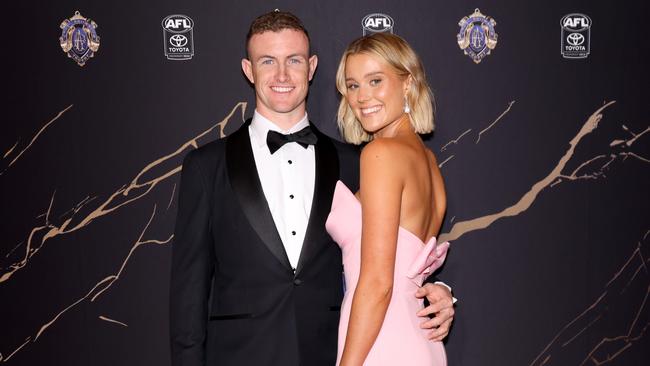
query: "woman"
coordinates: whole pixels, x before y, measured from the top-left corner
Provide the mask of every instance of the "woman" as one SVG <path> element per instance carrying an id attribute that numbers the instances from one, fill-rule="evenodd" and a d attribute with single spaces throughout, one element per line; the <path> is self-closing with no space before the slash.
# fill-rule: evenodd
<path id="1" fill-rule="evenodd" d="M 368 143 L 361 152 L 360 191 L 355 195 L 341 182 L 337 183 L 331 212 L 327 222 L 327 230 L 342 248 L 347 290 L 342 304 L 337 364 L 344 366 L 369 365 L 447 365 L 443 343 L 429 341 L 425 330 L 420 328 L 421 319 L 415 315 L 423 305 L 413 294 L 427 276 L 442 264 L 446 255 L 448 243 L 436 245 L 436 236 L 441 225 L 446 206 L 444 184 L 434 155 L 417 135 L 433 131 L 432 95 L 426 81 L 421 61 L 405 40 L 392 34 L 380 33 L 361 38 L 351 43 L 342 56 L 337 73 L 337 87 L 342 96 L 338 114 L 339 127 L 345 140 L 355 144 Z"/>

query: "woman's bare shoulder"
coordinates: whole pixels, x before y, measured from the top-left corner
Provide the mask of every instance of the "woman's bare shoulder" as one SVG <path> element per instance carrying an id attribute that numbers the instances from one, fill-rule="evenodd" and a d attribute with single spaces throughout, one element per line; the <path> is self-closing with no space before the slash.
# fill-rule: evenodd
<path id="1" fill-rule="evenodd" d="M 405 163 L 407 159 L 405 159 L 405 154 L 408 154 L 409 147 L 396 139 L 383 138 L 375 139 L 366 145 L 361 152 L 360 162 L 362 175 L 374 178 L 395 178 L 404 175 Z"/>
<path id="2" fill-rule="evenodd" d="M 406 156 L 412 149 L 409 145 L 397 139 L 387 138 L 379 138 L 373 140 L 366 145 L 361 152 L 361 161 L 379 158 L 388 161 L 394 161 L 396 162 L 403 161 Z"/>

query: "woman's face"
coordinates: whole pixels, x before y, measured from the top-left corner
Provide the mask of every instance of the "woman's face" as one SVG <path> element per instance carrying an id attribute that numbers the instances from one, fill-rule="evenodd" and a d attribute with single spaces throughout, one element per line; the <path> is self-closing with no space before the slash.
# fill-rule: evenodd
<path id="1" fill-rule="evenodd" d="M 404 114 L 404 107 L 405 95 L 408 85 L 407 78 L 397 74 L 394 68 L 389 65 L 380 57 L 372 54 L 360 53 L 348 56 L 345 66 L 346 90 L 347 88 L 346 100 L 356 117 L 361 123 L 364 130 L 371 134 L 375 134 L 398 121 Z"/>

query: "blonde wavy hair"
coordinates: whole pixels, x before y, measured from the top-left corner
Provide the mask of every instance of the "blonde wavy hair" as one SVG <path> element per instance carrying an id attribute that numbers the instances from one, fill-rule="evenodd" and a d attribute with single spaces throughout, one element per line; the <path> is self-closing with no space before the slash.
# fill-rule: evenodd
<path id="1" fill-rule="evenodd" d="M 337 122 L 342 136 L 346 141 L 357 145 L 371 140 L 372 136 L 363 129 L 346 100 L 347 90 L 345 72 L 346 63 L 349 56 L 362 53 L 378 56 L 393 68 L 397 74 L 405 78 L 411 75 L 411 82 L 406 94 L 407 101 L 411 111 L 409 115 L 411 124 L 416 132 L 422 134 L 430 133 L 434 130 L 433 103 L 433 96 L 426 79 L 422 63 L 418 56 L 408 43 L 401 37 L 388 33 L 376 33 L 356 39 L 350 44 L 344 52 L 341 58 L 336 75 L 336 85 L 339 92 L 342 96 L 338 109 Z"/>

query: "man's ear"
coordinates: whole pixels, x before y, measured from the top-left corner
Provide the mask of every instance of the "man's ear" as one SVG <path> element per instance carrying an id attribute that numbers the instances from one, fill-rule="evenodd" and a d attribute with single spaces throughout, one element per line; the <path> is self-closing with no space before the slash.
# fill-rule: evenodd
<path id="1" fill-rule="evenodd" d="M 316 55 L 312 55 L 309 59 L 309 81 L 311 81 L 316 70 L 318 62 L 318 59 Z"/>
<path id="2" fill-rule="evenodd" d="M 242 58 L 241 63 L 242 69 L 248 80 L 253 84 L 255 83 L 254 81 L 254 77 L 252 69 L 252 64 L 250 60 L 246 58 Z"/>

